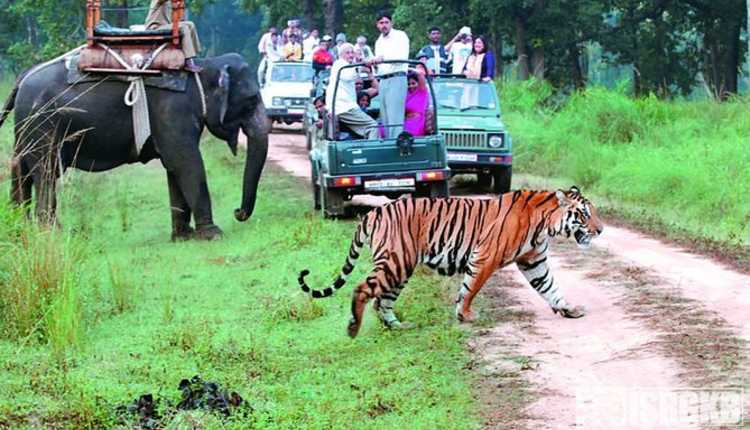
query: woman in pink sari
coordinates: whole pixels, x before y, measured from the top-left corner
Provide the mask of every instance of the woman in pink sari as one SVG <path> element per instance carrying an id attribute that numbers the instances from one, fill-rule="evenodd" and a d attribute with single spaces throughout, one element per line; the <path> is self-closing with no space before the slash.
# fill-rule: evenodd
<path id="1" fill-rule="evenodd" d="M 418 70 L 410 70 L 408 74 L 408 88 L 405 105 L 405 113 L 404 130 L 415 136 L 425 136 L 426 113 L 429 107 L 429 101 L 430 97 L 424 74 Z"/>

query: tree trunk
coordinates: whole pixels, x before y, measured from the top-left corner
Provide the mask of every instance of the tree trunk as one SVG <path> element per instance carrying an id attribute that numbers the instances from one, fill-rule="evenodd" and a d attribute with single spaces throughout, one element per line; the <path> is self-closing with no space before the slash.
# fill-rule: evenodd
<path id="1" fill-rule="evenodd" d="M 532 48 L 532 52 L 531 61 L 533 76 L 539 79 L 544 79 L 545 69 L 545 54 L 542 46 Z"/>
<path id="2" fill-rule="evenodd" d="M 585 85 L 585 80 L 581 66 L 580 61 L 581 54 L 579 45 L 573 44 L 568 49 L 569 53 L 570 63 L 571 79 L 576 89 L 582 89 Z"/>
<path id="3" fill-rule="evenodd" d="M 532 72 L 535 77 L 539 79 L 543 79 L 545 74 L 545 53 L 543 45 L 537 45 L 532 48 L 532 54 L 531 58 Z M 545 4 L 545 0 L 536 0 L 534 4 L 533 12 L 535 16 L 543 18 L 546 5 Z"/>
<path id="4" fill-rule="evenodd" d="M 310 30 L 318 27 L 318 23 L 315 17 L 315 12 L 316 0 L 304 0 L 304 17 L 305 23 L 304 27 Z"/>
<path id="5" fill-rule="evenodd" d="M 492 30 L 490 34 L 490 41 L 492 49 L 496 59 L 495 64 L 495 68 L 494 72 L 496 77 L 502 77 L 503 71 L 503 65 L 502 56 L 503 48 L 502 39 L 499 34 L 496 30 Z"/>
<path id="6" fill-rule="evenodd" d="M 641 77 L 639 67 L 637 63 L 633 63 L 633 89 L 635 97 L 639 97 L 642 93 L 643 89 L 642 88 Z"/>
<path id="7" fill-rule="evenodd" d="M 725 90 L 722 94 L 722 99 L 726 99 L 731 94 L 737 94 L 738 90 L 738 83 L 737 76 L 740 70 L 740 36 L 742 24 L 740 20 L 735 20 L 731 25 L 731 30 L 727 32 L 727 47 L 726 60 L 724 66 L 724 74 Z"/>
<path id="8" fill-rule="evenodd" d="M 343 7 L 343 0 L 323 0 L 325 13 L 325 32 L 335 38 L 336 33 L 340 31 L 342 27 Z"/>
<path id="9" fill-rule="evenodd" d="M 523 18 L 519 16 L 514 17 L 515 25 L 515 41 L 518 65 L 518 78 L 521 80 L 527 80 L 529 77 L 529 59 L 526 41 L 526 24 Z"/>

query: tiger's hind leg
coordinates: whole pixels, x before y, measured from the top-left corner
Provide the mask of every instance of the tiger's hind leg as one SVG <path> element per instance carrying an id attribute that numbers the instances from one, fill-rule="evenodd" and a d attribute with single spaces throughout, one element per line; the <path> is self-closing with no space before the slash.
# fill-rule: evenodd
<path id="1" fill-rule="evenodd" d="M 569 318 L 579 318 L 585 315 L 585 309 L 581 306 L 572 306 L 566 301 L 561 292 L 555 284 L 554 279 L 547 264 L 547 258 L 546 254 L 540 254 L 531 259 L 523 261 L 517 261 L 516 264 L 519 269 L 532 287 L 542 296 L 549 305 L 554 313 L 558 313 L 564 317 Z"/>
<path id="2" fill-rule="evenodd" d="M 352 317 L 349 323 L 348 330 L 348 335 L 353 338 L 357 335 L 362 323 L 363 315 L 367 302 L 374 298 L 380 301 L 378 306 L 382 307 L 383 303 L 382 296 L 389 305 L 392 313 L 392 307 L 393 297 L 397 297 L 400 290 L 394 294 L 395 290 L 400 287 L 390 287 L 398 281 L 394 273 L 388 271 L 386 267 L 376 265 L 374 271 L 369 275 L 365 281 L 361 283 L 355 288 L 352 301 Z"/>
<path id="3" fill-rule="evenodd" d="M 400 329 L 409 328 L 408 323 L 401 323 L 395 315 L 393 308 L 401 292 L 405 286 L 406 282 L 391 289 L 391 291 L 385 292 L 379 297 L 375 298 L 374 307 L 380 320 L 388 329 Z"/>

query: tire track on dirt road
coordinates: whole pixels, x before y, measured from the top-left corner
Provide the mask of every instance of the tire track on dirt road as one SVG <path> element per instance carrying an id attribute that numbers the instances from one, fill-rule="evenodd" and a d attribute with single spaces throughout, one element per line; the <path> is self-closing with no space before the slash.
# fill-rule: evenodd
<path id="1" fill-rule="evenodd" d="M 507 366 L 508 356 L 527 357 L 515 372 L 531 383 L 534 399 L 522 414 L 526 419 L 510 424 L 488 413 L 487 427 L 510 428 L 569 428 L 579 423 L 584 428 L 601 428 L 602 419 L 608 428 L 698 428 L 696 421 L 674 422 L 675 417 L 661 416 L 675 405 L 647 407 L 657 400 L 652 396 L 686 388 L 741 387 L 747 383 L 747 355 L 744 343 L 750 340 L 750 277 L 728 270 L 713 262 L 624 229 L 607 226 L 592 248 L 582 252 L 564 243 L 555 243 L 550 264 L 556 279 L 570 302 L 587 306 L 588 314 L 580 320 L 566 320 L 554 314 L 513 266 L 496 274 L 480 296 L 493 297 L 484 304 L 494 313 L 526 311 L 531 315 L 531 321 L 505 321 L 489 329 L 478 328 L 470 346 L 487 369 Z M 270 134 L 269 160 L 308 183 L 310 170 L 303 134 Z M 504 295 L 511 305 L 506 309 L 497 308 L 497 295 Z M 634 402 L 646 400 L 646 404 L 633 410 Z M 388 199 L 375 199 L 364 203 L 381 204 Z M 491 385 L 497 388 L 498 375 L 493 375 Z"/>

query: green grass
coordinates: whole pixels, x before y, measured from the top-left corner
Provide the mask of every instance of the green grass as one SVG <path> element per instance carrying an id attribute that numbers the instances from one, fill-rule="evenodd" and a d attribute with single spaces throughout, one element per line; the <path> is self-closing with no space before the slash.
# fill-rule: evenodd
<path id="1" fill-rule="evenodd" d="M 564 99 L 554 95 L 548 86 L 539 82 L 530 81 L 521 83 L 505 82 L 500 93 L 504 103 L 506 121 L 514 138 L 514 171 L 549 177 L 566 178 L 581 187 L 586 194 L 606 198 L 610 206 L 633 220 L 652 219 L 662 228 L 695 238 L 715 240 L 750 248 L 750 178 L 748 140 L 750 133 L 750 100 L 739 98 L 723 103 L 711 101 L 663 101 L 653 97 L 633 99 L 617 91 L 591 88 Z"/>
<path id="2" fill-rule="evenodd" d="M 240 393 L 254 410 L 244 421 L 222 423 L 214 418 L 194 417 L 209 428 L 343 428 L 476 428 L 481 421 L 473 387 L 477 376 L 465 367 L 471 359 L 463 346 L 467 333 L 452 320 L 452 284 L 421 272 L 414 276 L 396 308 L 404 320 L 416 323 L 416 329 L 395 333 L 383 330 L 370 307 L 358 339 L 350 340 L 344 332 L 350 314 L 351 284 L 331 299 L 312 301 L 296 285 L 299 270 L 311 268 L 310 283 L 319 287 L 331 282 L 344 261 L 355 223 L 348 221 L 325 221 L 310 212 L 310 193 L 297 181 L 270 169 L 264 174 L 255 215 L 246 224 L 233 221 L 232 210 L 240 203 L 242 157 L 232 158 L 223 143 L 210 139 L 203 146 L 216 221 L 226 232 L 223 241 L 170 243 L 170 221 L 165 173 L 159 164 L 130 166 L 99 174 L 75 173 L 67 177 L 60 210 L 63 232 L 53 232 L 59 250 L 82 248 L 76 283 L 58 282 L 62 292 L 52 308 L 60 315 L 50 329 L 60 340 L 60 347 L 43 337 L 23 341 L 7 335 L 0 342 L 0 359 L 4 383 L 0 387 L 0 427 L 102 428 L 117 424 L 116 406 L 134 401 L 140 394 L 151 393 L 162 399 L 161 408 L 179 401 L 178 381 L 197 374 Z M 369 266 L 369 256 L 364 255 L 350 282 L 363 278 Z M 9 246 L 16 242 L 12 234 L 4 234 L 0 240 Z M 8 213 L 7 206 L 0 206 L 0 216 Z"/>

